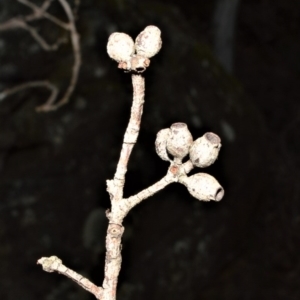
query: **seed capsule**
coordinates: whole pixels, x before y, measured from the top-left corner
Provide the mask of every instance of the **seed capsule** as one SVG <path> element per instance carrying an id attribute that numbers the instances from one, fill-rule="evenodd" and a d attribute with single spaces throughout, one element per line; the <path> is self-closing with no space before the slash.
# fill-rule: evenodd
<path id="1" fill-rule="evenodd" d="M 167 151 L 176 158 L 181 159 L 182 159 L 188 154 L 191 144 L 192 146 L 193 140 L 192 136 L 187 126 L 185 123 L 173 123 L 170 128 L 170 132 L 169 136 L 167 140 Z"/>
<path id="2" fill-rule="evenodd" d="M 161 36 L 161 32 L 159 28 L 155 26 L 151 25 L 145 28 L 137 37 L 135 41 L 135 45 L 136 53 L 139 55 L 149 58 L 157 54 L 161 48 L 162 44 Z"/>
<path id="3" fill-rule="evenodd" d="M 124 62 L 129 60 L 134 53 L 134 41 L 128 34 L 116 32 L 111 34 L 108 40 L 107 47 L 107 52 L 109 56 L 113 59 L 118 62 Z"/>
<path id="4" fill-rule="evenodd" d="M 166 147 L 168 136 L 169 138 L 170 130 L 168 127 L 167 129 L 163 129 L 158 132 L 157 135 L 155 143 L 155 146 L 156 152 L 161 159 L 166 161 L 170 161 L 170 159 L 168 156 Z"/>
<path id="5" fill-rule="evenodd" d="M 187 177 L 183 180 L 180 182 L 182 183 L 186 186 L 190 194 L 197 199 L 203 201 L 208 201 L 212 200 L 215 201 L 219 201 L 223 198 L 224 194 L 224 190 L 218 182 L 214 177 L 208 174 L 204 173 L 197 173 L 197 174 Z"/>
<path id="6" fill-rule="evenodd" d="M 221 146 L 221 141 L 218 135 L 217 135 L 213 133 L 210 132 L 206 133 L 201 137 L 194 141 L 189 151 L 190 160 L 192 161 L 193 165 L 199 167 L 204 168 L 209 166 L 214 163 L 218 156 Z"/>

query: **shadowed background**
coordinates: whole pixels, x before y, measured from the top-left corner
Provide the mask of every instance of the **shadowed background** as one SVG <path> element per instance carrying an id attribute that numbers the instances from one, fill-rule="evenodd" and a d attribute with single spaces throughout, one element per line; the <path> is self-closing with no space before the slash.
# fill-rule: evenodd
<path id="1" fill-rule="evenodd" d="M 114 31 L 126 32 L 134 38 L 149 24 L 157 25 L 162 31 L 163 47 L 159 54 L 152 59 L 150 68 L 146 72 L 146 99 L 141 131 L 130 161 L 125 190 L 126 197 L 138 192 L 163 177 L 169 166 L 155 154 L 154 143 L 157 132 L 175 122 L 187 122 L 195 140 L 209 130 L 221 136 L 222 146 L 219 159 L 206 171 L 215 176 L 225 189 L 225 198 L 219 203 L 202 203 L 191 197 L 184 186 L 174 184 L 133 209 L 126 219 L 123 252 L 123 263 L 119 283 L 118 300 L 199 299 L 299 299 L 300 264 L 298 251 L 300 244 L 299 153 L 300 149 L 298 89 L 300 62 L 299 22 L 300 6 L 298 1 L 268 0 L 254 1 L 250 0 L 190 1 L 171 0 L 162 2 L 146 1 L 105 1 L 87 0 L 80 4 L 76 24 L 81 37 L 82 63 L 78 84 L 69 104 L 51 113 L 36 113 L 35 108 L 47 99 L 48 91 L 41 89 L 28 89 L 0 101 L 0 298 L 4 300 L 66 299 L 83 300 L 93 297 L 62 276 L 43 272 L 35 261 L 42 256 L 58 255 L 66 265 L 101 285 L 103 278 L 105 223 L 104 211 L 109 207 L 109 199 L 104 181 L 113 177 L 129 115 L 132 93 L 130 75 L 122 72 L 106 53 L 106 44 L 109 34 Z M 62 45 L 56 52 L 44 52 L 25 30 L 0 32 L 0 91 L 31 80 L 51 80 L 62 92 L 68 86 L 73 60 L 71 44 Z M 0 22 L 31 11 L 20 3 L 6 0 L 0 3 Z M 53 42 L 65 33 L 46 20 L 33 23 L 46 40 Z M 55 0 L 48 12 L 65 20 L 64 12 Z"/>

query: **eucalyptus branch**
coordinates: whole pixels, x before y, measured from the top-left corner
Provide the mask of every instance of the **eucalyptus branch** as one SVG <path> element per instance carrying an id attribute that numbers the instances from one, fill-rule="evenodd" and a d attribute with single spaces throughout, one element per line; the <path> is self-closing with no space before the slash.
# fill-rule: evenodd
<path id="1" fill-rule="evenodd" d="M 131 37 L 124 33 L 114 33 L 108 38 L 107 51 L 110 57 L 119 63 L 118 67 L 132 73 L 133 99 L 130 118 L 124 137 L 119 160 L 113 180 L 107 180 L 107 190 L 110 196 L 111 208 L 106 214 L 109 221 L 106 238 L 106 250 L 104 278 L 102 287 L 97 287 L 85 278 L 64 266 L 57 257 L 43 258 L 37 261 L 43 266 L 45 271 L 56 271 L 69 277 L 94 295 L 97 299 L 110 300 L 115 300 L 118 278 L 121 267 L 122 258 L 121 253 L 121 240 L 124 232 L 123 219 L 135 205 L 150 197 L 172 183 L 177 182 L 186 186 L 190 194 L 200 201 L 220 201 L 225 192 L 215 178 L 205 173 L 198 173 L 188 177 L 188 173 L 195 167 L 204 168 L 214 163 L 217 158 L 221 145 L 220 138 L 210 131 L 194 141 L 192 136 L 185 123 L 174 123 L 169 127 L 158 132 L 155 143 L 156 152 L 160 158 L 171 163 L 165 176 L 151 186 L 128 198 L 123 198 L 123 190 L 125 182 L 125 177 L 130 156 L 138 137 L 143 109 L 145 88 L 145 81 L 142 74 L 150 64 L 150 58 L 159 52 L 162 43 L 160 30 L 154 26 L 148 26 L 138 36 L 134 42 Z M 190 157 L 184 164 L 182 161 L 186 156 Z"/>

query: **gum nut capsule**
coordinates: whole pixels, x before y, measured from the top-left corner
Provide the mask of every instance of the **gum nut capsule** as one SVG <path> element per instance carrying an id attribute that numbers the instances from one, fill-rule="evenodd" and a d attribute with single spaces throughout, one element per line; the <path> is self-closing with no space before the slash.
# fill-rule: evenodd
<path id="1" fill-rule="evenodd" d="M 218 156 L 221 146 L 221 141 L 218 135 L 215 134 L 211 132 L 207 132 L 209 133 L 206 133 L 201 137 L 194 141 L 190 149 L 189 153 L 190 159 L 193 165 L 197 167 L 204 168 L 209 166 L 214 163 Z"/>
<path id="2" fill-rule="evenodd" d="M 135 45 L 136 53 L 139 55 L 149 58 L 157 54 L 161 48 L 162 44 L 161 36 L 161 32 L 159 28 L 155 26 L 151 25 L 145 28 L 137 37 L 135 41 Z"/>
<path id="3" fill-rule="evenodd" d="M 182 159 L 183 158 L 188 154 L 190 147 L 193 142 L 193 139 L 191 134 L 186 124 L 184 123 L 173 123 L 170 128 L 170 132 L 169 136 L 167 140 L 167 151 L 176 158 Z"/>
<path id="4" fill-rule="evenodd" d="M 208 174 L 204 173 L 198 173 L 196 174 L 186 178 L 183 183 L 187 188 L 190 194 L 197 199 L 203 201 L 208 201 L 212 200 L 215 201 L 219 201 L 223 198 L 224 194 L 224 190 L 218 182 L 214 177 Z"/>
<path id="5" fill-rule="evenodd" d="M 170 161 L 170 159 L 168 156 L 166 146 L 167 140 L 169 136 L 170 132 L 170 130 L 168 127 L 167 129 L 163 129 L 158 132 L 157 135 L 155 142 L 155 146 L 156 152 L 161 159 L 166 161 Z"/>
<path id="6" fill-rule="evenodd" d="M 134 41 L 128 34 L 116 32 L 111 34 L 108 40 L 107 47 L 107 52 L 109 56 L 113 59 L 118 62 L 121 62 L 128 61 L 134 53 Z"/>

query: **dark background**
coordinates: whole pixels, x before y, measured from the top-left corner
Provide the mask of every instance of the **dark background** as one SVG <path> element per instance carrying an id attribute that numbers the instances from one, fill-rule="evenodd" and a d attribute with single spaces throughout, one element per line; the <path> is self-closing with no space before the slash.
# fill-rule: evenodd
<path id="1" fill-rule="evenodd" d="M 166 172 L 168 164 L 160 160 L 154 149 L 155 133 L 177 121 L 187 123 L 195 139 L 207 131 L 212 131 L 220 135 L 222 142 L 220 157 L 206 172 L 214 175 L 225 188 L 225 198 L 219 203 L 202 203 L 192 198 L 183 186 L 174 184 L 138 206 L 126 218 L 122 268 L 119 282 L 118 299 L 174 299 L 223 299 L 299 299 L 300 295 L 300 198 L 299 181 L 300 155 L 300 110 L 298 102 L 300 69 L 300 1 L 268 0 L 240 0 L 236 13 L 230 17 L 236 19 L 234 39 L 228 42 L 232 50 L 232 64 L 228 67 L 215 47 L 217 31 L 213 21 L 218 1 L 106 1 L 86 0 L 79 5 L 77 25 L 81 40 L 83 62 L 77 87 L 68 104 L 56 111 L 48 113 L 35 113 L 35 107 L 47 99 L 48 92 L 42 89 L 28 89 L 0 101 L 0 298 L 4 300 L 65 299 L 92 299 L 90 295 L 62 276 L 43 272 L 35 261 L 42 256 L 57 255 L 70 267 L 101 285 L 103 279 L 104 239 L 106 224 L 103 211 L 110 207 L 105 182 L 113 176 L 129 114 L 132 90 L 129 74 L 124 74 L 106 54 L 106 42 L 111 31 L 123 31 L 134 37 L 149 24 L 156 24 L 162 31 L 163 47 L 146 72 L 146 102 L 140 135 L 129 165 L 124 196 L 131 195 L 159 180 Z M 31 80 L 50 80 L 63 92 L 69 81 L 73 59 L 70 44 L 63 45 L 57 52 L 44 52 L 26 31 L 19 30 L 0 32 L 0 91 Z M 17 1 L 3 0 L 0 4 L 0 21 L 31 12 Z M 46 20 L 32 23 L 48 41 L 53 42 L 65 33 Z M 67 20 L 58 3 L 54 1 L 49 12 L 62 19 Z"/>

